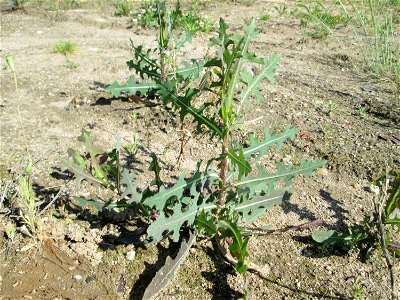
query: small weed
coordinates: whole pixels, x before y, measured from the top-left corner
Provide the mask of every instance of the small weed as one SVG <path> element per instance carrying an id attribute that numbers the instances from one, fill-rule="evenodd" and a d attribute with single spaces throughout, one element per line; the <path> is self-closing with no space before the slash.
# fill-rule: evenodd
<path id="1" fill-rule="evenodd" d="M 15 9 L 19 9 L 24 8 L 28 3 L 29 5 L 30 0 L 8 0 L 7 2 Z"/>
<path id="2" fill-rule="evenodd" d="M 271 20 L 271 16 L 269 14 L 265 13 L 263 14 L 258 18 L 262 21 L 267 21 Z"/>
<path id="3" fill-rule="evenodd" d="M 332 29 L 337 27 L 340 25 L 346 26 L 350 20 L 346 15 L 336 14 L 332 13 L 330 9 L 326 8 L 320 1 L 303 1 L 296 5 L 297 9 L 293 13 L 294 16 L 300 19 L 300 24 L 307 32 L 310 26 L 313 26 L 308 33 L 312 38 L 317 39 L 322 39 L 327 37 L 332 31 Z"/>
<path id="4" fill-rule="evenodd" d="M 287 14 L 289 11 L 288 6 L 285 4 L 280 4 L 279 6 L 275 6 L 275 8 L 278 12 L 280 16 Z"/>
<path id="5" fill-rule="evenodd" d="M 367 112 L 365 106 L 361 105 L 362 104 L 358 104 L 356 105 L 357 113 L 361 118 L 365 118 L 367 114 Z"/>
<path id="6" fill-rule="evenodd" d="M 347 19 L 351 20 L 352 27 L 359 49 L 364 61 L 365 71 L 370 71 L 374 76 L 390 79 L 400 85 L 400 42 L 397 33 L 399 31 L 400 11 L 394 6 L 399 4 L 399 0 L 384 0 L 380 1 L 366 0 L 355 1 L 351 0 L 346 1 L 338 0 Z"/>
<path id="7" fill-rule="evenodd" d="M 325 136 L 330 136 L 332 132 L 332 129 L 331 122 L 322 122 L 320 125 L 320 129 L 321 131 L 324 135 Z"/>
<path id="8" fill-rule="evenodd" d="M 395 278 L 395 257 L 400 258 L 400 245 L 398 240 L 394 240 L 399 237 L 391 232 L 388 227 L 393 227 L 397 233 L 400 229 L 400 219 L 399 215 L 400 205 L 400 172 L 393 171 L 387 172 L 372 183 L 370 187 L 371 191 L 375 194 L 373 214 L 365 217 L 362 223 L 351 225 L 346 232 L 338 232 L 333 230 L 316 232 L 311 237 L 326 250 L 335 248 L 345 252 L 352 250 L 359 251 L 361 259 L 365 261 L 369 259 L 373 250 L 379 249 L 382 256 L 386 263 L 388 272 L 390 277 L 391 295 L 392 300 L 398 299 Z"/>
<path id="9" fill-rule="evenodd" d="M 19 206 L 20 216 L 22 223 L 27 227 L 27 233 L 33 237 L 37 236 L 41 228 L 41 222 L 38 213 L 37 205 L 36 196 L 33 190 L 31 181 L 30 176 L 32 172 L 32 162 L 29 162 L 19 180 L 18 198 L 17 205 Z"/>
<path id="10" fill-rule="evenodd" d="M 132 139 L 132 143 L 131 143 L 127 145 L 123 146 L 124 151 L 129 155 L 133 157 L 135 157 L 139 149 L 140 142 L 138 137 L 137 134 L 134 134 Z"/>
<path id="11" fill-rule="evenodd" d="M 100 24 L 100 29 L 105 29 L 109 27 L 109 24 L 107 22 L 103 22 L 101 23 Z"/>
<path id="12" fill-rule="evenodd" d="M 71 60 L 70 59 L 66 59 L 65 63 L 65 67 L 67 67 L 69 69 L 75 69 L 79 67 L 79 64 L 78 63 Z"/>
<path id="13" fill-rule="evenodd" d="M 330 99 L 325 105 L 326 110 L 327 108 L 327 114 L 330 118 L 331 117 L 338 111 L 339 107 L 339 105 L 332 100 Z"/>
<path id="14" fill-rule="evenodd" d="M 138 113 L 133 112 L 132 114 L 131 112 L 130 118 L 132 121 L 136 121 L 138 117 Z"/>
<path id="15" fill-rule="evenodd" d="M 352 299 L 357 300 L 365 300 L 364 294 L 364 290 L 363 286 L 359 284 L 359 279 L 360 278 L 356 277 L 355 282 L 352 286 L 353 291 L 353 295 Z"/>
<path id="16" fill-rule="evenodd" d="M 256 1 L 257 0 L 231 0 L 234 2 L 241 3 L 247 6 L 249 6 L 253 5 Z"/>
<path id="17" fill-rule="evenodd" d="M 8 225 L 5 229 L 6 237 L 12 241 L 13 241 L 14 237 L 15 239 L 16 233 L 16 229 L 17 229 L 14 223 L 10 223 L 12 224 L 8 224 Z"/>
<path id="18" fill-rule="evenodd" d="M 242 34 L 230 32 L 224 20 L 220 19 L 218 32 L 210 40 L 210 45 L 214 47 L 215 52 L 201 62 L 185 63 L 183 69 L 177 69 L 175 59 L 171 54 L 176 48 L 171 46 L 172 37 L 168 25 L 171 20 L 164 2 L 157 1 L 158 23 L 158 49 L 143 51 L 143 47 L 134 47 L 136 57 L 127 63 L 144 81 L 129 80 L 123 87 L 116 83 L 106 89 L 116 97 L 124 93 L 130 95 L 138 93 L 147 95 L 150 89 L 164 105 L 177 111 L 182 122 L 189 117 L 195 127 L 220 147 L 219 153 L 205 164 L 200 161 L 188 177 L 183 170 L 174 184 L 163 184 L 160 175 L 161 170 L 157 157 L 153 155 L 149 170 L 154 172 L 155 177 L 148 187 L 139 188 L 133 174 L 126 168 L 116 174 L 121 174 L 121 186 L 114 198 L 101 200 L 79 198 L 81 205 L 93 205 L 99 210 L 105 208 L 138 208 L 150 222 L 147 228 L 147 242 L 157 243 L 170 236 L 174 242 L 180 241 L 185 233 L 190 233 L 190 239 L 181 242 L 181 248 L 174 259 L 167 259 L 165 264 L 154 277 L 144 293 L 143 299 L 155 297 L 177 268 L 184 261 L 197 235 L 214 239 L 218 249 L 242 276 L 245 283 L 243 287 L 244 299 L 248 298 L 247 273 L 250 269 L 264 277 L 262 269 L 249 261 L 248 243 L 251 236 L 257 235 L 260 229 L 248 226 L 273 207 L 289 197 L 289 186 L 292 180 L 299 175 L 310 176 L 316 169 L 325 165 L 324 161 L 312 161 L 304 159 L 293 165 L 276 164 L 272 172 L 257 162 L 265 156 L 269 156 L 271 147 L 278 152 L 286 140 L 293 140 L 300 134 L 300 129 L 287 127 L 282 133 L 272 134 L 267 128 L 263 128 L 263 134 L 252 138 L 247 145 L 240 144 L 241 136 L 236 129 L 242 124 L 245 108 L 253 102 L 264 100 L 261 91 L 265 82 L 275 83 L 275 71 L 278 66 L 279 55 L 261 57 L 249 51 L 251 41 L 258 33 L 254 18 L 246 27 Z M 90 167 L 94 165 L 92 159 L 100 160 L 102 150 L 88 156 L 69 151 L 75 162 L 66 167 L 75 174 L 78 183 L 85 179 L 92 183 L 99 183 Z M 201 87 L 207 77 L 207 91 L 211 91 L 215 98 L 199 106 L 194 104 L 203 91 Z M 259 65 L 257 74 L 248 71 L 250 66 Z M 199 88 L 188 87 L 187 80 L 194 84 L 198 84 Z M 204 73 L 203 80 L 190 81 Z M 150 57 L 154 52 L 160 54 L 157 59 Z M 201 72 L 205 67 L 207 72 Z"/>
<path id="19" fill-rule="evenodd" d="M 54 53 L 59 53 L 64 55 L 65 56 L 66 56 L 73 53 L 77 50 L 77 46 L 74 42 L 68 41 L 61 41 L 54 45 L 53 50 Z"/>
<path id="20" fill-rule="evenodd" d="M 192 33 L 201 32 L 210 32 L 213 28 L 212 22 L 206 17 L 201 16 L 197 11 L 193 10 L 189 12 L 182 12 L 179 2 L 177 2 L 174 10 L 167 12 L 169 16 L 170 22 L 171 31 L 175 29 L 187 31 L 191 31 Z M 158 25 L 158 13 L 156 5 L 148 5 L 144 4 L 139 12 L 133 16 L 133 20 L 136 20 L 139 25 L 145 27 L 154 27 Z"/>
<path id="21" fill-rule="evenodd" d="M 66 0 L 62 1 L 58 0 L 50 0 L 47 5 L 47 9 L 52 11 L 63 10 L 68 10 L 81 8 L 86 1 L 87 0 Z"/>
<path id="22" fill-rule="evenodd" d="M 126 0 L 121 0 L 113 3 L 115 10 L 114 15 L 117 16 L 129 16 L 132 12 L 134 8 L 134 5 L 132 1 Z"/>

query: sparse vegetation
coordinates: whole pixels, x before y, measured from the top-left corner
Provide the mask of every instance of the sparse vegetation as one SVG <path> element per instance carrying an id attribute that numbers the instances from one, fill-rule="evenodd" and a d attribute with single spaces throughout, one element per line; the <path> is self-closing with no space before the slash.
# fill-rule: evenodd
<path id="1" fill-rule="evenodd" d="M 114 15 L 117 16 L 129 16 L 132 12 L 134 8 L 134 5 L 133 1 L 127 0 L 119 0 L 113 3 L 115 10 Z"/>
<path id="2" fill-rule="evenodd" d="M 77 46 L 76 43 L 69 41 L 61 41 L 59 42 L 53 46 L 53 52 L 62 54 L 65 56 L 72 54 L 77 50 Z"/>
<path id="3" fill-rule="evenodd" d="M 311 1 L 307 0 L 305 1 L 301 1 L 296 5 L 297 9 L 293 11 L 293 15 L 300 19 L 300 24 L 311 37 L 315 39 L 322 39 L 327 37 L 331 32 L 332 34 L 332 29 L 337 27 L 341 25 L 346 26 L 350 21 L 349 17 L 344 14 L 340 14 L 332 12 L 332 8 L 328 8 L 320 1 Z"/>
<path id="4" fill-rule="evenodd" d="M 393 171 L 387 172 L 377 180 L 373 182 L 370 188 L 376 195 L 374 199 L 374 207 L 373 214 L 365 217 L 364 221 L 360 224 L 355 224 L 350 227 L 347 232 L 341 233 L 334 231 L 315 232 L 312 237 L 316 242 L 321 243 L 325 251 L 330 248 L 336 247 L 346 252 L 353 250 L 360 251 L 361 258 L 365 260 L 369 259 L 373 250 L 379 248 L 386 263 L 390 278 L 391 294 L 391 299 L 394 300 L 399 297 L 396 285 L 395 264 L 395 257 L 400 258 L 400 244 L 397 239 L 399 235 L 392 235 L 389 227 L 394 227 L 396 233 L 400 232 L 400 172 Z"/>
<path id="5" fill-rule="evenodd" d="M 209 32 L 212 30 L 213 26 L 210 20 L 206 17 L 201 16 L 198 11 L 194 10 L 187 12 L 182 12 L 179 0 L 173 10 L 167 9 L 168 16 L 169 22 L 169 26 L 171 31 L 176 30 L 191 31 L 193 33 L 200 32 Z M 144 27 L 153 27 L 158 25 L 158 11 L 157 6 L 159 1 L 153 4 L 144 3 L 138 13 L 133 14 L 132 18 L 140 25 Z M 164 4 L 168 7 L 168 2 Z"/>
<path id="6" fill-rule="evenodd" d="M 400 44 L 398 34 L 400 27 L 400 11 L 398 8 L 398 1 L 385 0 L 381 1 L 366 0 L 358 1 L 339 1 L 344 13 L 351 22 L 353 31 L 357 41 L 358 48 L 364 60 L 365 69 L 376 76 L 382 78 L 388 78 L 400 84 Z"/>

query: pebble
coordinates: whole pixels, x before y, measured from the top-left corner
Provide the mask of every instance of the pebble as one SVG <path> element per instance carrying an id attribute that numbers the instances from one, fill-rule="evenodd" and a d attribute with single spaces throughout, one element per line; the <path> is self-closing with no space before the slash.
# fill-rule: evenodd
<path id="1" fill-rule="evenodd" d="M 135 250 L 130 250 L 132 251 L 128 251 L 126 255 L 127 260 L 131 261 L 134 260 L 134 259 L 136 255 L 136 254 Z"/>
<path id="2" fill-rule="evenodd" d="M 325 168 L 321 168 L 316 171 L 316 175 L 321 176 L 328 176 L 329 173 L 327 169 Z"/>
<path id="3" fill-rule="evenodd" d="M 77 281 L 79 281 L 83 279 L 83 276 L 79 274 L 75 275 L 74 274 L 74 279 Z"/>
<path id="4" fill-rule="evenodd" d="M 378 195 L 379 193 L 379 187 L 371 184 L 368 188 L 368 191 L 374 194 Z"/>
<path id="5" fill-rule="evenodd" d="M 363 187 L 361 185 L 357 183 L 353 183 L 352 186 L 352 187 L 356 189 L 360 189 Z"/>

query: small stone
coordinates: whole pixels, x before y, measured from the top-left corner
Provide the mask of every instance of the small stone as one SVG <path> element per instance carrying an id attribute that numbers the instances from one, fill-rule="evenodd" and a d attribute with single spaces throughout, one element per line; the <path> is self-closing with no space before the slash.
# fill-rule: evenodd
<path id="1" fill-rule="evenodd" d="M 44 33 L 44 32 L 40 30 L 39 29 L 36 33 L 40 35 Z"/>
<path id="2" fill-rule="evenodd" d="M 128 251 L 126 255 L 127 260 L 131 261 L 134 260 L 136 254 L 135 250 L 130 250 L 132 251 Z"/>
<path id="3" fill-rule="evenodd" d="M 321 176 L 323 177 L 328 176 L 329 173 L 327 169 L 325 168 L 321 168 L 316 171 L 316 175 Z"/>
<path id="4" fill-rule="evenodd" d="M 362 188 L 362 186 L 358 183 L 353 183 L 352 186 L 353 188 L 357 189 L 357 190 Z"/>
<path id="5" fill-rule="evenodd" d="M 372 184 L 368 187 L 368 191 L 376 195 L 380 194 L 379 193 L 379 187 Z"/>
<path id="6" fill-rule="evenodd" d="M 75 275 L 74 274 L 74 279 L 77 281 L 79 281 L 83 279 L 83 276 L 79 274 Z"/>

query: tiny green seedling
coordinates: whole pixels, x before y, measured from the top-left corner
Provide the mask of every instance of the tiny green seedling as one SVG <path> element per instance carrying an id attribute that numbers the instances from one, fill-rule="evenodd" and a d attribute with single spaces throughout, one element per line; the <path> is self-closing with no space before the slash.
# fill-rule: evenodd
<path id="1" fill-rule="evenodd" d="M 264 13 L 258 18 L 262 21 L 267 21 L 271 20 L 271 16 L 269 14 L 265 13 Z"/>
<path id="2" fill-rule="evenodd" d="M 135 157 L 139 149 L 140 143 L 139 139 L 137 134 L 134 134 L 132 140 L 132 141 L 130 144 L 126 145 L 123 146 L 124 151 L 129 155 L 133 157 Z"/>
<path id="3" fill-rule="evenodd" d="M 61 41 L 59 42 L 53 46 L 53 52 L 62 54 L 65 56 L 72 54 L 77 50 L 77 46 L 74 42 L 68 41 Z"/>
<path id="4" fill-rule="evenodd" d="M 65 63 L 65 67 L 67 67 L 69 69 L 75 69 L 79 67 L 79 64 L 76 62 L 69 59 L 66 59 Z"/>
<path id="5" fill-rule="evenodd" d="M 132 12 L 134 8 L 133 2 L 128 0 L 119 0 L 115 2 L 114 1 L 113 5 L 115 9 L 114 15 L 117 16 L 129 16 Z"/>

